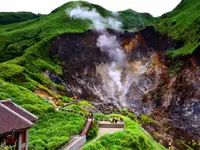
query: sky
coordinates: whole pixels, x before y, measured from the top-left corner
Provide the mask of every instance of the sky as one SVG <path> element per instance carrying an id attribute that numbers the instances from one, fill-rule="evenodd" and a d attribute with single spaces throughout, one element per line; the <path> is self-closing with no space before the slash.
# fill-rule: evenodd
<path id="1" fill-rule="evenodd" d="M 116 11 L 124 10 L 130 8 L 138 12 L 147 12 L 156 17 L 161 15 L 173 9 L 179 4 L 181 0 L 86 0 L 89 2 L 100 5 L 109 10 Z M 69 2 L 69 0 L 0 0 L 1 1 L 0 8 L 0 12 L 8 12 L 25 11 L 29 11 L 38 14 L 38 13 L 43 14 L 47 14 L 51 12 L 51 11 L 67 2 Z"/>

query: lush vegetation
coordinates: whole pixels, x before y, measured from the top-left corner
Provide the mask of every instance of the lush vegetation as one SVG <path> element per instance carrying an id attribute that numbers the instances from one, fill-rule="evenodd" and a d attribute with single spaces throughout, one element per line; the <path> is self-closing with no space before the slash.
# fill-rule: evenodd
<path id="1" fill-rule="evenodd" d="M 30 145 L 31 149 L 48 149 L 56 149 L 69 140 L 73 134 L 77 134 L 83 125 L 83 118 L 75 115 L 63 114 L 63 112 L 56 112 L 52 105 L 47 100 L 43 99 L 38 95 L 33 92 L 37 89 L 41 89 L 47 92 L 51 96 L 64 102 L 72 100 L 70 98 L 64 97 L 60 94 L 65 93 L 65 88 L 61 85 L 56 84 L 43 74 L 46 70 L 58 75 L 62 75 L 61 66 L 49 56 L 49 46 L 51 39 L 62 33 L 71 32 L 83 32 L 89 28 L 90 24 L 87 20 L 80 20 L 72 19 L 65 13 L 65 9 L 71 8 L 71 5 L 76 5 L 76 2 L 72 3 L 67 3 L 63 9 L 45 16 L 40 16 L 37 18 L 30 20 L 31 16 L 27 18 L 20 13 L 14 15 L 21 15 L 21 19 L 17 20 L 11 18 L 12 14 L 0 14 L 3 15 L 10 15 L 4 23 L 9 25 L 0 25 L 0 52 L 1 56 L 0 61 L 0 99 L 5 99 L 10 98 L 16 103 L 35 114 L 39 117 L 39 121 L 31 130 L 30 135 L 31 133 Z M 23 19 L 29 20 L 28 21 L 12 24 L 8 24 L 19 21 L 24 21 Z M 94 8 L 90 3 L 82 2 L 83 5 L 89 5 Z M 82 104 L 85 102 L 80 102 L 79 108 Z M 96 6 L 99 10 L 103 8 Z M 50 90 L 59 91 L 56 93 Z M 80 108 L 86 112 L 84 108 Z M 73 132 L 66 133 L 71 130 Z"/>
<path id="2" fill-rule="evenodd" d="M 55 83 L 43 74 L 47 70 L 57 75 L 62 76 L 62 71 L 60 63 L 52 59 L 49 55 L 49 47 L 52 39 L 63 33 L 68 33 L 83 32 L 91 28 L 91 22 L 87 20 L 73 19 L 66 14 L 65 10 L 75 7 L 78 4 L 83 7 L 94 8 L 104 17 L 117 17 L 123 24 L 125 30 L 131 30 L 141 28 L 153 23 L 155 28 L 164 34 L 168 34 L 175 39 L 181 40 L 186 44 L 181 49 L 175 50 L 169 50 L 168 54 L 175 56 L 191 54 L 199 45 L 200 41 L 199 35 L 200 31 L 199 27 L 200 21 L 200 0 L 183 0 L 179 6 L 173 11 L 164 15 L 159 18 L 155 19 L 148 14 L 144 13 L 140 14 L 131 10 L 120 11 L 118 15 L 115 15 L 111 12 L 99 6 L 85 2 L 70 2 L 56 9 L 50 15 L 37 15 L 30 13 L 23 12 L 15 13 L 0 13 L 0 99 L 5 99 L 10 98 L 15 102 L 38 116 L 39 120 L 30 132 L 31 137 L 30 142 L 30 149 L 56 149 L 68 141 L 73 134 L 77 134 L 85 122 L 81 116 L 56 111 L 50 103 L 35 93 L 35 89 L 41 89 L 45 91 L 60 102 L 70 102 L 73 100 L 65 95 L 65 87 Z M 99 141 L 85 147 L 85 149 L 125 149 L 130 149 L 134 146 L 137 149 L 162 149 L 162 147 L 156 143 L 139 127 L 137 123 L 125 118 L 127 122 L 127 127 L 126 131 L 120 132 L 102 137 Z M 63 109 L 72 109 L 84 113 L 88 113 L 87 107 L 93 108 L 89 103 L 82 101 L 77 104 L 72 104 Z M 126 111 L 122 111 L 122 114 L 136 121 L 136 117 Z M 173 73 L 178 70 L 180 65 L 179 64 L 171 69 Z M 96 134 L 96 129 L 91 130 L 91 137 Z M 96 117 L 106 117 L 100 114 L 95 116 Z M 149 121 L 148 118 L 143 117 L 144 121 Z M 118 139 L 125 139 L 120 141 Z"/>
<path id="3" fill-rule="evenodd" d="M 20 105 L 26 109 L 30 111 L 39 117 L 38 121 L 30 131 L 30 149 L 35 150 L 41 150 L 50 149 L 52 150 L 57 149 L 63 145 L 65 143 L 69 141 L 71 136 L 79 133 L 84 125 L 85 121 L 83 117 L 79 115 L 66 113 L 58 111 L 55 111 L 51 104 L 47 102 L 43 99 L 38 96 L 28 89 L 22 86 L 20 86 L 8 83 L 2 80 L 0 80 L 0 99 L 5 99 L 10 98 L 16 103 Z"/>
<path id="4" fill-rule="evenodd" d="M 155 28 L 161 32 L 161 33 L 166 34 L 177 40 L 180 40 L 184 42 L 184 46 L 181 48 L 177 50 L 170 50 L 169 49 L 168 54 L 174 57 L 182 55 L 185 55 L 192 54 L 195 49 L 197 49 L 200 44 L 200 35 L 199 37 L 200 31 L 199 25 L 200 23 L 200 0 L 182 0 L 180 4 L 171 12 L 165 14 L 160 17 L 158 23 L 155 24 Z"/>
<path id="5" fill-rule="evenodd" d="M 81 130 L 83 126 L 85 121 L 83 117 L 79 115 L 71 113 L 64 113 L 66 112 L 61 113 L 55 111 L 50 113 L 44 114 L 40 117 L 40 119 L 35 125 L 35 127 L 30 130 L 30 145 L 29 145 L 31 150 L 45 150 L 47 149 L 52 150 L 56 150 L 58 149 L 69 141 L 71 136 L 79 133 Z"/>
<path id="6" fill-rule="evenodd" d="M 84 114 L 88 115 L 89 111 L 87 110 L 92 109 L 96 108 L 89 103 L 90 102 L 84 101 L 80 101 L 77 103 L 73 103 L 67 106 L 62 108 L 62 110 L 66 110 L 69 109 L 73 110 L 77 112 L 80 112 Z"/>
<path id="7" fill-rule="evenodd" d="M 157 20 L 150 15 L 151 14 L 145 13 L 140 13 L 136 12 L 131 9 L 128 9 L 124 11 L 120 11 L 119 14 L 120 14 L 119 19 L 123 24 L 123 28 L 126 30 L 133 31 L 143 28 L 148 25 L 149 25 Z"/>
<path id="8" fill-rule="evenodd" d="M 92 143 L 90 143 L 85 146 L 84 145 L 84 150 L 98 150 L 96 149 L 103 150 L 122 150 L 120 149 L 127 150 L 133 150 L 131 149 L 140 150 L 145 150 L 143 149 L 151 150 L 155 150 L 153 149 L 160 150 L 164 150 L 165 148 L 160 145 L 153 140 L 139 125 L 137 122 L 131 120 L 127 117 L 125 117 L 121 115 L 117 115 L 111 114 L 113 115 L 109 115 L 106 117 L 113 117 L 122 118 L 125 120 L 126 124 L 126 129 L 123 131 L 119 131 L 113 134 L 108 134 L 103 136 L 98 140 Z"/>
<path id="9" fill-rule="evenodd" d="M 155 120 L 154 120 L 150 117 L 146 115 L 143 115 L 143 114 L 138 118 L 140 119 L 140 123 L 144 125 L 144 124 L 148 124 L 155 123 Z"/>
<path id="10" fill-rule="evenodd" d="M 17 13 L 13 12 L 0 12 L 0 25 L 4 25 L 9 24 L 21 22 L 37 18 L 40 16 L 35 14 L 34 14 L 30 12 L 15 12 Z"/>
<path id="11" fill-rule="evenodd" d="M 96 120 L 95 120 L 87 134 L 87 138 L 86 136 L 87 140 L 88 141 L 89 141 L 95 138 L 98 134 L 98 124 Z"/>

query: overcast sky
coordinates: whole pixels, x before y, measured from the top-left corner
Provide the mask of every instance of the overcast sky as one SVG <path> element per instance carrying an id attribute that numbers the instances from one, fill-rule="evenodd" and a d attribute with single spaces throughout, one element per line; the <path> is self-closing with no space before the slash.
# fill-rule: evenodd
<path id="1" fill-rule="evenodd" d="M 179 4 L 181 0 L 88 0 L 86 1 L 91 2 L 97 4 L 98 4 L 109 10 L 115 11 L 124 10 L 130 8 L 138 12 L 147 12 L 153 15 L 154 16 L 159 16 L 166 12 L 170 11 L 174 8 Z M 0 6 L 0 10 L 1 12 L 10 11 L 14 12 L 19 11 L 30 11 L 36 13 L 47 14 L 49 13 L 56 8 L 69 1 L 67 0 L 0 0 L 1 2 Z"/>

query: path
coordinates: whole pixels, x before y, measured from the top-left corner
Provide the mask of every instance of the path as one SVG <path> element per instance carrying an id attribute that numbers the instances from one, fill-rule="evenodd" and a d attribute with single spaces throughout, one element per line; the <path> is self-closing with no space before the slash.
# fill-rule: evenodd
<path id="1" fill-rule="evenodd" d="M 90 128 L 93 122 L 93 119 L 92 118 L 88 118 L 87 122 L 84 127 L 80 135 L 75 136 L 71 141 L 67 143 L 68 144 L 64 146 L 59 150 L 77 150 L 81 147 L 86 143 L 86 135 Z"/>
<path id="2" fill-rule="evenodd" d="M 76 135 L 73 139 L 60 149 L 58 150 L 82 150 L 86 142 L 86 136 L 89 130 L 90 129 L 94 119 L 93 118 L 89 118 L 89 116 L 82 113 L 78 112 L 68 109 L 63 110 L 59 109 L 62 111 L 67 111 L 67 112 L 79 114 L 83 116 L 88 118 L 87 121 L 87 122 L 81 132 L 80 135 Z M 125 125 L 123 121 L 119 121 L 116 123 L 112 123 L 108 121 L 98 121 L 98 125 L 99 129 L 97 137 L 88 143 L 88 144 L 94 142 L 100 138 L 102 136 L 106 134 L 111 134 L 118 131 L 123 131 L 125 127 Z"/>
<path id="3" fill-rule="evenodd" d="M 108 122 L 109 121 L 100 121 L 99 124 L 99 129 L 97 137 L 93 139 L 93 140 L 86 144 L 89 144 L 96 141 L 101 137 L 106 134 L 110 134 L 114 133 L 118 131 L 123 131 L 124 129 L 124 122 L 118 122 L 117 124 Z M 82 150 L 84 146 L 80 148 L 78 149 L 81 150 Z"/>

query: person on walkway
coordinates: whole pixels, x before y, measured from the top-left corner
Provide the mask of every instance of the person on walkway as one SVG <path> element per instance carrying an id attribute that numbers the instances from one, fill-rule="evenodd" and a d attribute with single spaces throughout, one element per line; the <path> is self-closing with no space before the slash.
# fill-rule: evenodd
<path id="1" fill-rule="evenodd" d="M 78 96 L 74 96 L 73 99 L 74 100 L 74 104 L 77 104 L 79 100 Z"/>
<path id="2" fill-rule="evenodd" d="M 115 124 L 117 124 L 118 120 L 119 119 L 115 118 Z"/>
<path id="3" fill-rule="evenodd" d="M 93 113 L 91 111 L 90 115 L 92 119 L 93 117 Z"/>
<path id="4" fill-rule="evenodd" d="M 115 122 L 115 118 L 112 118 L 112 123 L 114 123 Z"/>

